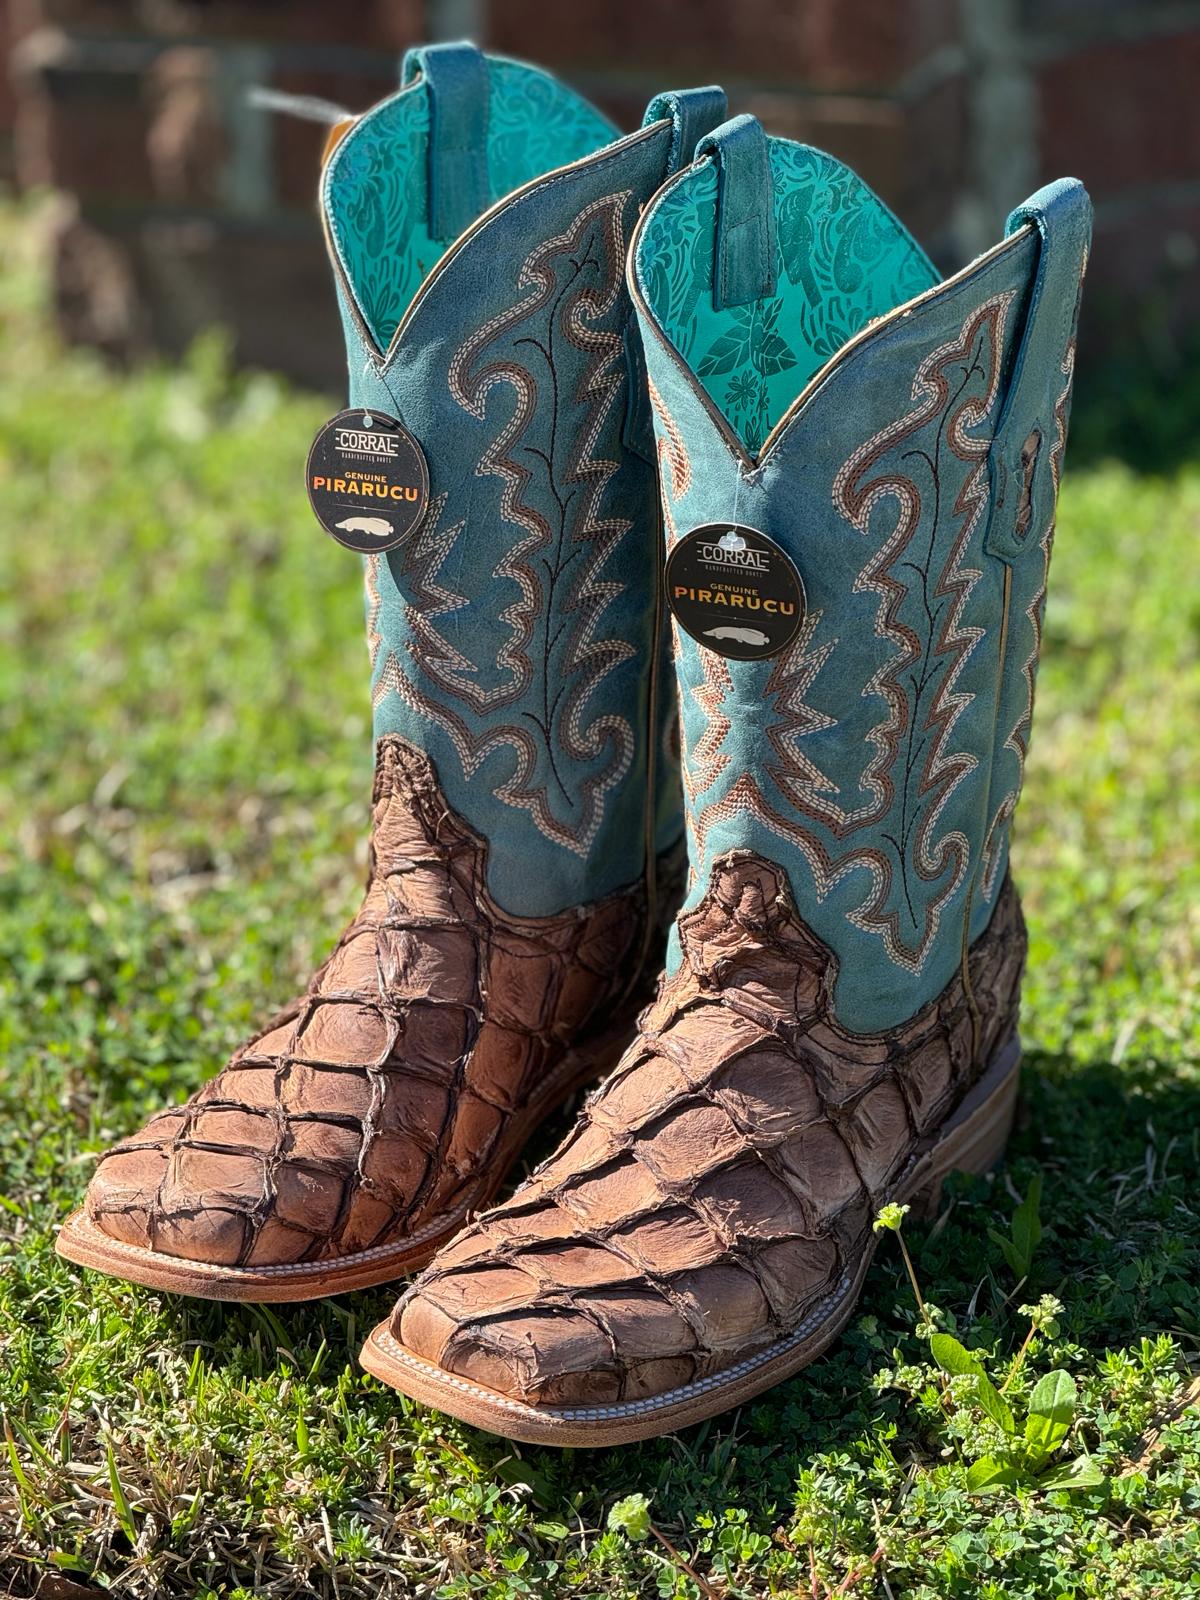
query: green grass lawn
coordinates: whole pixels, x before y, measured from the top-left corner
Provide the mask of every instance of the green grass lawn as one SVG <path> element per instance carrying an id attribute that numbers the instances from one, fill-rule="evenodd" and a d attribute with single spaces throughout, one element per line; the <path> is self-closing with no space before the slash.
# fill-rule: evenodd
<path id="1" fill-rule="evenodd" d="M 866 1596 L 913 1600 L 1200 1595 L 1200 582 L 1200 468 L 1151 480 L 1108 465 L 1067 470 L 1037 724 L 1015 858 L 1032 930 L 1024 1101 L 1008 1164 L 992 1180 L 952 1180 L 933 1224 L 908 1218 L 904 1231 L 933 1321 L 976 1351 L 1019 1419 L 1039 1377 L 1065 1368 L 1079 1396 L 1050 1438 L 1050 1470 L 1085 1456 L 1093 1487 L 1055 1488 L 1033 1477 L 1033 1449 L 1005 1443 L 974 1374 L 940 1380 L 895 1240 L 885 1237 L 855 1322 L 826 1359 L 755 1403 L 675 1437 L 609 1452 L 556 1453 L 507 1444 L 418 1409 L 360 1373 L 355 1352 L 394 1294 L 388 1288 L 303 1308 L 232 1308 L 173 1299 L 69 1268 L 52 1254 L 53 1229 L 83 1192 L 96 1151 L 208 1077 L 265 1011 L 292 994 L 358 901 L 371 760 L 359 562 L 319 533 L 303 501 L 303 453 L 329 402 L 290 395 L 268 378 L 230 381 L 215 345 L 181 367 L 123 378 L 53 345 L 27 240 L 0 276 L 0 1402 L 0 1590 L 51 1597 L 368 1596 Z M 1043 1235 L 1021 1286 L 990 1229 L 1008 1237 L 1016 1204 L 1040 1173 Z M 1063 1304 L 1023 1351 L 1030 1306 L 1049 1294 Z M 979 1458 L 1011 1461 L 1013 1480 L 979 1493 Z"/>

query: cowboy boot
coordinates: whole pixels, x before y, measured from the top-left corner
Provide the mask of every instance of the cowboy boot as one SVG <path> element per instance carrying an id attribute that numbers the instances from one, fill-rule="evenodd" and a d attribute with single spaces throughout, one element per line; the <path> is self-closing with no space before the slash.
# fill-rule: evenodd
<path id="1" fill-rule="evenodd" d="M 365 560 L 376 757 L 368 886 L 362 907 L 302 996 L 271 1021 L 183 1106 L 160 1114 L 101 1158 L 83 1208 L 64 1225 L 58 1247 L 69 1259 L 158 1288 L 223 1299 L 297 1300 L 385 1281 L 421 1263 L 496 1191 L 533 1128 L 578 1087 L 613 1063 L 630 1035 L 682 884 L 682 823 L 662 665 L 670 672 L 656 602 L 659 505 L 637 330 L 625 285 L 626 244 L 639 211 L 695 139 L 725 114 L 720 91 L 696 90 L 655 100 L 641 130 L 623 139 L 585 102 L 544 74 L 461 45 L 411 54 L 400 91 L 332 135 L 321 182 L 322 211 L 347 335 L 351 405 L 314 444 L 308 487 L 325 526 Z M 333 475 L 319 451 L 343 452 Z"/>
<path id="2" fill-rule="evenodd" d="M 1011 216 L 1004 241 L 944 283 L 898 222 L 852 173 L 824 154 L 765 135 L 742 116 L 701 142 L 695 164 L 667 182 L 643 215 L 631 249 L 631 285 L 642 328 L 659 446 L 683 743 L 690 887 L 670 943 L 666 974 L 636 1038 L 559 1149 L 515 1194 L 444 1249 L 367 1343 L 364 1365 L 407 1393 L 487 1429 L 522 1440 L 596 1446 L 661 1434 L 744 1401 L 811 1362 L 850 1318 L 874 1249 L 873 1220 L 882 1204 L 931 1196 L 948 1169 L 985 1170 L 1003 1151 L 1017 1090 L 1017 1012 L 1026 937 L 1007 867 L 1009 831 L 1028 743 L 1089 219 L 1087 196 L 1072 180 L 1045 188 Z"/>

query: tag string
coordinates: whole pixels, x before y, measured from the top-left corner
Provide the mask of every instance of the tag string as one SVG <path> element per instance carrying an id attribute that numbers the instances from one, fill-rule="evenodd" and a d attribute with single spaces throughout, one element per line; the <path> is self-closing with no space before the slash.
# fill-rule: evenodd
<path id="1" fill-rule="evenodd" d="M 401 413 L 399 401 L 383 369 L 375 367 L 369 357 L 363 364 L 362 377 L 368 380 L 373 374 L 378 379 L 385 389 L 392 403 L 393 409 L 393 416 L 403 424 L 404 419 Z M 364 416 L 369 414 L 368 408 L 364 408 Z"/>

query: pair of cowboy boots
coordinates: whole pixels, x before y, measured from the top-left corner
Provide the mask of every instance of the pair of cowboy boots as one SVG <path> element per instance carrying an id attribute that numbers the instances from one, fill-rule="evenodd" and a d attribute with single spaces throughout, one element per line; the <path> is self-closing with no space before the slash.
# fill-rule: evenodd
<path id="1" fill-rule="evenodd" d="M 368 1371 L 439 1409 L 514 1439 L 594 1446 L 663 1433 L 740 1403 L 813 1360 L 850 1317 L 871 1256 L 878 1207 L 932 1193 L 949 1169 L 985 1170 L 1002 1152 L 1014 1111 L 1024 930 L 1006 859 L 1029 735 L 1089 224 L 1087 195 L 1073 180 L 1048 186 L 1011 215 L 1003 242 L 946 281 L 868 187 L 832 157 L 767 135 L 712 88 L 661 95 L 627 138 L 551 77 L 461 45 L 412 53 L 399 92 L 330 136 L 320 196 L 346 336 L 355 426 L 401 426 L 428 472 L 416 526 L 365 562 L 377 758 L 369 878 L 363 906 L 307 989 L 194 1096 L 106 1154 L 58 1246 L 72 1260 L 159 1288 L 225 1299 L 296 1300 L 380 1282 L 425 1266 L 362 1352 Z M 607 1071 L 566 1140 L 504 1204 L 486 1210 L 533 1129 L 574 1090 Z"/>

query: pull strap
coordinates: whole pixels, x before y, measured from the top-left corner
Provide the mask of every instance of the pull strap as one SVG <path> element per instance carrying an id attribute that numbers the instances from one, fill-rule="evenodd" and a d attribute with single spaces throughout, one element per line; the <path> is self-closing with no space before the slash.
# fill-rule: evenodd
<path id="1" fill-rule="evenodd" d="M 456 238 L 488 207 L 487 132 L 489 101 L 489 77 L 486 57 L 467 41 L 418 47 L 405 53 L 401 81 L 406 84 L 422 73 L 428 86 L 430 105 L 430 128 L 428 166 L 428 202 L 430 235 L 445 244 Z"/>
<path id="2" fill-rule="evenodd" d="M 673 175 L 691 155 L 701 137 L 727 117 L 727 98 L 724 90 L 717 85 L 663 92 L 653 98 L 647 108 L 642 124 L 644 128 L 658 121 L 671 120 L 673 130 L 664 177 Z"/>
<path id="3" fill-rule="evenodd" d="M 631 310 L 622 334 L 626 376 L 626 408 L 622 431 L 622 442 L 625 447 L 653 465 L 656 461 L 653 421 L 644 353 L 636 316 Z"/>
<path id="4" fill-rule="evenodd" d="M 772 176 L 767 139 L 759 121 L 746 113 L 728 120 L 702 138 L 696 146 L 696 160 L 712 155 L 718 166 L 718 188 L 713 288 L 713 302 L 715 310 L 749 303 L 774 293 L 777 276 L 777 247 Z"/>
<path id="5" fill-rule="evenodd" d="M 1050 473 L 1050 445 L 1044 436 L 1054 401 L 1062 387 L 1061 369 L 1076 322 L 1081 284 L 1091 236 L 1091 205 L 1084 187 L 1075 179 L 1061 179 L 1041 189 L 1008 217 L 1006 237 L 1032 222 L 1040 235 L 1039 257 L 1027 317 L 989 457 L 993 516 L 984 548 L 1009 564 L 1025 547 L 1029 519 L 1020 516 L 1020 501 L 1031 501 L 1035 489 L 1034 478 Z"/>

